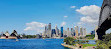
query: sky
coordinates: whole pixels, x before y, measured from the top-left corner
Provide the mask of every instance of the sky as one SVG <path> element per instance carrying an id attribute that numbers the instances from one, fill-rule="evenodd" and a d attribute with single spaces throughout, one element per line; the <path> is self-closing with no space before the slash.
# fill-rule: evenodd
<path id="1" fill-rule="evenodd" d="M 99 16 L 99 12 L 101 8 L 100 8 L 102 5 L 103 0 L 0 0 L 0 32 L 4 32 L 9 31 L 9 33 L 12 33 L 13 30 L 15 30 L 19 33 L 18 34 L 26 33 L 24 34 L 38 34 L 43 32 L 44 30 L 44 26 L 50 23 L 51 23 L 52 27 L 52 29 L 54 29 L 56 24 L 59 29 L 60 29 L 61 26 L 63 26 L 65 31 L 68 27 L 70 28 L 74 28 L 74 26 L 77 26 L 86 28 L 88 33 L 92 31 L 92 29 L 93 31 L 96 25 L 97 27 Z"/>

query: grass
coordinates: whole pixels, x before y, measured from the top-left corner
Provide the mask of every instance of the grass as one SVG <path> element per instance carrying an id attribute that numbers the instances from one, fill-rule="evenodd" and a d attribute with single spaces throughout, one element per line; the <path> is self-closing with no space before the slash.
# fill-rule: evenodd
<path id="1" fill-rule="evenodd" d="M 89 46 L 96 46 L 96 44 L 82 44 L 84 49 L 85 47 Z"/>

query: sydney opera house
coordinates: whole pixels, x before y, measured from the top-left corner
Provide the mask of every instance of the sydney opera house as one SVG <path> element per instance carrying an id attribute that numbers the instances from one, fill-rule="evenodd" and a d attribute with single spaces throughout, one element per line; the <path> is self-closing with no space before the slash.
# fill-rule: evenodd
<path id="1" fill-rule="evenodd" d="M 5 33 L 2 33 L 0 39 L 17 39 L 18 37 L 18 35 L 16 31 L 14 30 L 10 35 L 7 30 Z"/>

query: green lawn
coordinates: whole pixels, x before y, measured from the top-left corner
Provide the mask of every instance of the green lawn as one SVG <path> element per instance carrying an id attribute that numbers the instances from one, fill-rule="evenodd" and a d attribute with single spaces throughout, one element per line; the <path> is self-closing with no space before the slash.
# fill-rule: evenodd
<path id="1" fill-rule="evenodd" d="M 83 48 L 89 46 L 96 46 L 96 44 L 82 44 L 83 46 Z"/>

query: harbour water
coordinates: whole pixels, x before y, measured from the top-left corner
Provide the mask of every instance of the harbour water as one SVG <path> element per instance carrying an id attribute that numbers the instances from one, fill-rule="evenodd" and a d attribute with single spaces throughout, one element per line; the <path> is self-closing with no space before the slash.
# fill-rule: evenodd
<path id="1" fill-rule="evenodd" d="M 62 42 L 63 44 L 63 39 L 19 39 L 19 41 L 17 41 L 13 39 L 0 39 L 0 49 L 70 49 L 68 48 L 67 48 L 61 45 Z M 95 44 L 95 41 L 94 40 L 90 40 L 89 43 L 90 44 Z"/>
<path id="2" fill-rule="evenodd" d="M 63 39 L 19 39 L 19 41 L 17 41 L 13 39 L 0 39 L 0 49 L 69 49 L 61 45 L 62 42 L 63 44 Z"/>

